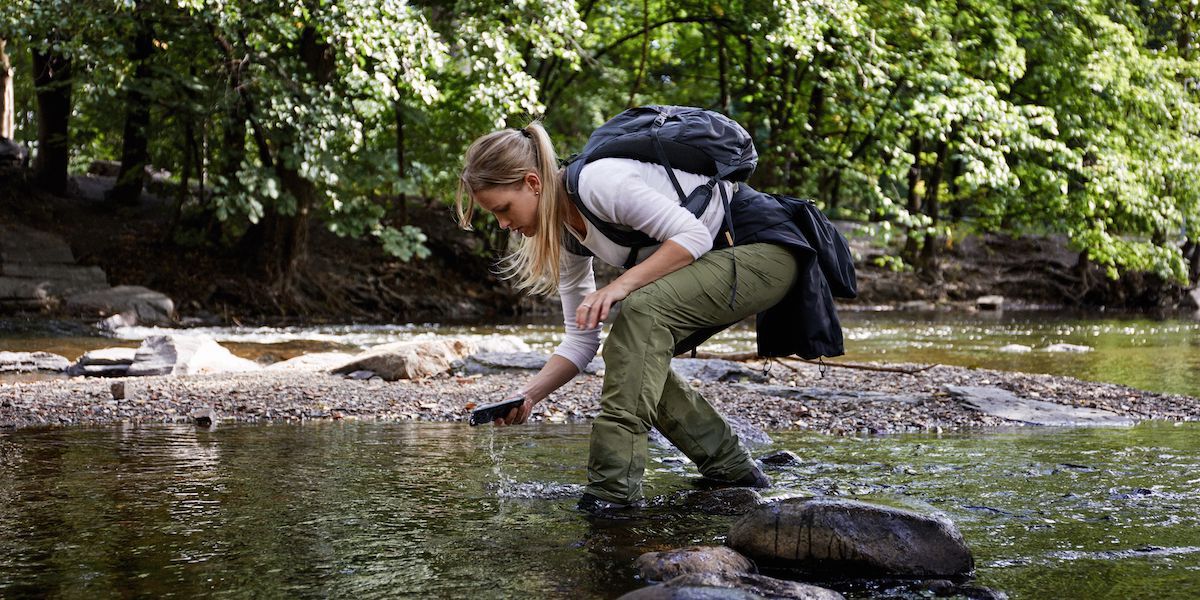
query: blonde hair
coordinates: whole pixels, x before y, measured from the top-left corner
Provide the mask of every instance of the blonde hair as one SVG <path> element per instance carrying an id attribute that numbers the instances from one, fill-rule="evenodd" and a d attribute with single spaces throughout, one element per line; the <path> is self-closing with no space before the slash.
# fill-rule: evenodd
<path id="1" fill-rule="evenodd" d="M 476 139 L 467 150 L 456 196 L 456 210 L 460 226 L 469 231 L 476 204 L 474 193 L 497 187 L 521 185 L 529 172 L 537 174 L 542 182 L 537 211 L 537 231 L 531 238 L 517 237 L 517 249 L 500 260 L 498 274 L 503 278 L 513 280 L 516 287 L 534 294 L 547 295 L 557 293 L 559 269 L 568 201 L 560 186 L 560 174 L 556 155 L 550 139 L 542 125 L 536 121 L 522 129 L 506 129 L 493 132 Z"/>

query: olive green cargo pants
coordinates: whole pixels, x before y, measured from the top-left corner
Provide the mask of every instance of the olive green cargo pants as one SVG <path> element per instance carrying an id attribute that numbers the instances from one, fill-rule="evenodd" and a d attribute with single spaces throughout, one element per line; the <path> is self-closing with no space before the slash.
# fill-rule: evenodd
<path id="1" fill-rule="evenodd" d="M 763 243 L 711 251 L 693 263 L 631 293 L 621 304 L 619 315 L 613 323 L 602 352 L 606 370 L 601 398 L 601 411 L 591 430 L 587 492 L 608 502 L 631 503 L 642 498 L 642 481 L 647 455 L 647 432 L 654 426 L 695 464 L 705 477 L 732 482 L 749 474 L 754 462 L 724 419 L 701 395 L 669 368 L 674 346 L 697 329 L 734 323 L 777 304 L 787 293 L 797 274 L 796 260 L 786 248 Z M 737 294 L 732 309 L 730 302 L 734 273 L 732 255 L 736 251 Z"/>

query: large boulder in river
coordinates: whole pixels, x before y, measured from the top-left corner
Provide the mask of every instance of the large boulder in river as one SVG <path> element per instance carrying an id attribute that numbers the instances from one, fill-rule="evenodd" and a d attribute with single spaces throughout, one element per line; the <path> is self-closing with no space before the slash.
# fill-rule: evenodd
<path id="1" fill-rule="evenodd" d="M 265 368 L 269 370 L 304 371 L 324 371 L 336 368 L 345 364 L 356 356 L 345 352 L 319 352 L 297 356 L 287 360 L 274 363 Z"/>
<path id="2" fill-rule="evenodd" d="M 754 565 L 746 558 L 727 546 L 693 546 L 660 552 L 648 552 L 640 556 L 635 563 L 643 579 L 650 581 L 665 581 L 680 575 L 692 573 L 715 573 L 723 575 L 732 575 L 754 571 Z"/>
<path id="3" fill-rule="evenodd" d="M 400 379 L 421 379 L 449 371 L 452 365 L 474 352 L 475 347 L 470 341 L 460 338 L 450 338 L 433 340 L 398 342 L 376 346 L 356 356 L 349 362 L 331 371 L 336 374 L 348 374 L 360 371 L 369 371 L 388 381 L 394 381 Z"/>
<path id="4" fill-rule="evenodd" d="M 136 352 L 135 358 L 126 374 L 130 376 L 166 375 L 181 375 L 254 371 L 262 368 L 253 361 L 235 356 L 208 336 L 170 335 L 159 335 L 146 338 Z"/>
<path id="5" fill-rule="evenodd" d="M 72 295 L 67 298 L 66 305 L 68 310 L 78 314 L 103 317 L 120 314 L 141 324 L 167 324 L 172 322 L 175 310 L 173 301 L 162 293 L 140 286 L 122 286 Z"/>
<path id="6" fill-rule="evenodd" d="M 776 600 L 840 600 L 844 597 L 835 591 L 803 583 L 782 580 L 756 574 L 742 573 L 724 575 L 716 573 L 691 573 L 678 576 L 663 583 L 639 589 L 621 596 L 618 600 L 761 600 L 765 598 Z"/>
<path id="7" fill-rule="evenodd" d="M 728 541 L 732 547 L 753 560 L 808 572 L 839 572 L 854 576 L 886 575 L 904 577 L 951 577 L 969 573 L 974 567 L 972 554 L 954 524 L 944 517 L 923 515 L 910 511 L 847 500 L 798 498 L 785 500 L 755 509 L 734 524 Z"/>
<path id="8" fill-rule="evenodd" d="M 70 361 L 59 355 L 46 352 L 18 352 L 0 351 L 0 372 L 59 371 L 65 371 L 70 365 Z"/>

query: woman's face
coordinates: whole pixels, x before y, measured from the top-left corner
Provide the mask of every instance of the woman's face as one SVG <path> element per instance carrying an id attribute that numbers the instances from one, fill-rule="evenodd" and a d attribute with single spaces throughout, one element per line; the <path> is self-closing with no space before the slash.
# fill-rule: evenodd
<path id="1" fill-rule="evenodd" d="M 537 232 L 537 215 L 540 187 L 540 182 L 534 174 L 529 174 L 526 179 L 515 185 L 495 187 L 474 192 L 473 196 L 479 206 L 496 217 L 502 229 L 518 232 L 525 237 L 533 237 Z"/>

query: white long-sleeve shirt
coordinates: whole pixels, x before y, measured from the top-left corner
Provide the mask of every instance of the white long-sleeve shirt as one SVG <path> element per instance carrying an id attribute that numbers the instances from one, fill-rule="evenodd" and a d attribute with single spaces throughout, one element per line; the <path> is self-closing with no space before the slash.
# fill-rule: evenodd
<path id="1" fill-rule="evenodd" d="M 605 158 L 590 163 L 581 169 L 578 185 L 579 198 L 590 211 L 606 222 L 628 226 L 662 242 L 669 240 L 681 245 L 697 259 L 710 250 L 725 217 L 719 191 L 715 189 L 705 212 L 698 218 L 681 205 L 677 194 L 664 168 L 659 164 L 619 158 Z M 599 349 L 601 328 L 580 329 L 575 326 L 575 314 L 584 297 L 596 289 L 591 257 L 584 257 L 563 251 L 560 263 L 559 290 L 567 334 L 553 353 L 568 359 L 582 371 Z M 576 238 L 599 259 L 613 266 L 623 266 L 631 248 L 617 244 L 597 230 L 585 219 L 586 235 Z M 697 187 L 707 182 L 708 177 L 675 169 L 675 174 L 685 194 L 689 194 Z M 636 262 L 641 262 L 660 247 L 656 245 L 640 250 Z M 732 198 L 732 183 L 722 182 L 727 194 Z M 569 227 L 565 227 L 571 235 L 577 234 Z"/>

